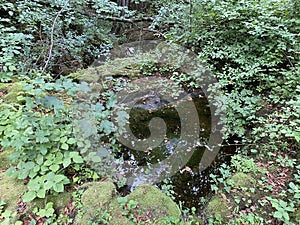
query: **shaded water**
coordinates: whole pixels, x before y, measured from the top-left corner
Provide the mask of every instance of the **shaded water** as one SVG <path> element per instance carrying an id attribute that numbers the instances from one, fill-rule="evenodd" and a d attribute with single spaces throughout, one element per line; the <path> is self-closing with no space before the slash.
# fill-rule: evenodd
<path id="1" fill-rule="evenodd" d="M 150 137 L 149 123 L 152 118 L 159 117 L 163 119 L 166 124 L 167 132 L 163 142 L 157 147 L 148 151 L 136 151 L 132 149 L 124 148 L 123 156 L 124 160 L 139 166 L 145 166 L 148 164 L 154 164 L 163 160 L 172 155 L 176 146 L 180 139 L 181 129 L 181 121 L 176 109 L 169 105 L 153 110 L 149 110 L 145 107 L 141 107 L 137 104 L 130 112 L 130 127 L 134 135 L 141 139 Z M 199 200 L 210 193 L 210 187 L 209 174 L 214 171 L 216 171 L 221 163 L 229 160 L 225 153 L 232 150 L 228 149 L 221 149 L 220 153 L 214 163 L 204 171 L 199 172 L 199 165 L 202 156 L 205 150 L 204 147 L 196 147 L 196 148 L 192 156 L 188 162 L 183 168 L 170 178 L 174 187 L 175 197 L 177 202 L 184 202 L 184 207 L 194 207 L 198 208 L 202 205 Z M 192 99 L 198 113 L 200 128 L 199 139 L 204 140 L 208 139 L 211 131 L 211 113 L 207 99 L 195 92 Z M 158 187 L 164 183 L 157 183 Z"/>

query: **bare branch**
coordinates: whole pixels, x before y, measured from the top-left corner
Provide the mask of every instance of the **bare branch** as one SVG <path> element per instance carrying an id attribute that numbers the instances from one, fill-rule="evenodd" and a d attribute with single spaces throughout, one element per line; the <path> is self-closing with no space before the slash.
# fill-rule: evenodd
<path id="1" fill-rule="evenodd" d="M 124 18 L 114 17 L 100 16 L 101 15 L 97 16 L 99 18 L 105 20 L 116 22 L 133 23 L 146 21 L 151 22 L 155 21 L 154 20 L 154 18 L 152 17 L 135 18 L 130 18 L 132 19 Z"/>
<path id="2" fill-rule="evenodd" d="M 54 43 L 54 31 L 56 22 L 59 17 L 60 16 L 62 12 L 68 4 L 69 2 L 69 0 L 67 0 L 64 5 L 57 14 L 53 22 L 51 30 L 50 39 L 50 44 L 48 56 L 44 66 L 42 70 L 42 72 L 43 74 L 46 69 L 49 63 L 52 56 L 53 47 Z"/>

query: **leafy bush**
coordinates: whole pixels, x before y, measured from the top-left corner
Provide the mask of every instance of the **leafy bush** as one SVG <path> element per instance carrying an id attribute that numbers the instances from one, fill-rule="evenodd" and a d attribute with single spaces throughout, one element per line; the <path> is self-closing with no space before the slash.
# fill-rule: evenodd
<path id="1" fill-rule="evenodd" d="M 181 2 L 162 7 L 152 26 L 164 27 L 164 21 L 174 21 L 175 25 L 170 30 L 165 32 L 168 39 L 185 45 L 198 53 L 200 58 L 209 65 L 224 90 L 224 94 L 228 99 L 227 123 L 228 133 L 242 136 L 249 126 L 252 127 L 255 120 L 256 113 L 263 104 L 261 100 L 265 96 L 270 94 L 269 99 L 273 102 L 278 102 L 285 98 L 290 98 L 295 91 L 299 76 L 299 55 L 298 51 L 300 19 L 296 9 L 299 8 L 299 2 L 294 0 L 286 0 L 234 1 L 192 1 L 192 6 Z"/>
<path id="2" fill-rule="evenodd" d="M 68 104 L 70 97 L 76 90 L 78 85 L 71 82 L 71 80 L 63 79 L 59 80 L 54 83 L 46 83 L 42 77 L 26 82 L 23 88 L 27 96 L 18 96 L 24 99 L 24 104 L 12 104 L 3 103 L 0 105 L 1 109 L 0 116 L 1 120 L 0 135 L 1 141 L 0 143 L 3 148 L 12 148 L 15 150 L 11 157 L 12 161 L 18 164 L 16 168 L 12 167 L 6 173 L 16 176 L 20 179 L 31 178 L 28 184 L 29 191 L 23 197 L 23 201 L 30 201 L 37 197 L 44 198 L 48 191 L 60 192 L 64 192 L 64 185 L 70 182 L 65 173 L 66 168 L 72 163 L 83 163 L 83 160 L 76 149 L 76 141 L 72 132 L 72 127 Z M 64 96 L 51 96 L 46 93 L 57 92 L 64 93 Z"/>
<path id="3" fill-rule="evenodd" d="M 16 1 L 12 3 L 1 0 L 1 23 L 0 28 L 1 46 L 0 59 L 1 71 L 0 77 L 2 81 L 6 80 L 12 75 L 20 75 L 21 72 L 30 75 L 33 69 L 41 69 L 51 71 L 57 75 L 67 74 L 80 68 L 89 66 L 96 58 L 108 52 L 116 38 L 110 34 L 112 23 L 104 20 L 102 17 L 108 15 L 119 15 L 121 10 L 115 3 L 108 1 L 102 1 L 101 4 L 97 1 L 91 1 L 88 3 L 80 0 L 72 1 Z"/>

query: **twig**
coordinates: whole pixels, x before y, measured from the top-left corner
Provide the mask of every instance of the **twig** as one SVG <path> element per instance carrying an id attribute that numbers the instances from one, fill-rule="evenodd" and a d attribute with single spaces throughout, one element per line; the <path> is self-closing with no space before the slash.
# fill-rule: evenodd
<path id="1" fill-rule="evenodd" d="M 296 70 L 293 64 L 289 58 L 289 56 L 284 53 L 286 52 L 283 52 L 283 53 L 288 61 L 292 67 L 295 72 Z"/>
<path id="2" fill-rule="evenodd" d="M 69 0 L 67 0 L 63 7 L 60 10 L 57 14 L 53 22 L 51 30 L 50 39 L 50 44 L 48 56 L 44 66 L 42 70 L 42 72 L 43 74 L 46 69 L 49 63 L 52 56 L 52 52 L 54 43 L 54 31 L 56 22 L 58 18 L 69 2 Z"/>
<path id="3" fill-rule="evenodd" d="M 144 31 L 146 31 L 155 33 L 160 34 L 158 35 L 165 38 L 164 34 L 161 32 L 157 30 L 153 30 L 148 28 L 143 28 L 142 26 L 141 30 Z"/>
<path id="4" fill-rule="evenodd" d="M 116 22 L 133 23 L 146 21 L 150 22 L 154 21 L 154 18 L 152 17 L 135 18 L 128 19 L 128 18 L 111 17 L 103 16 L 98 15 L 97 17 L 101 19 L 115 22 Z"/>

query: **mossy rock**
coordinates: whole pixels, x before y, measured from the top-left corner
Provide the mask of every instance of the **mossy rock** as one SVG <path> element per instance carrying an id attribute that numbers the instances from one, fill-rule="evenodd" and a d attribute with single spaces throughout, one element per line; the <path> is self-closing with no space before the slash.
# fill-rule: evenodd
<path id="1" fill-rule="evenodd" d="M 102 205 L 108 204 L 111 200 L 116 194 L 116 188 L 113 182 L 109 181 L 106 181 L 102 182 L 92 182 L 84 185 L 83 187 L 87 187 L 87 189 L 83 194 L 81 198 L 81 203 L 84 205 L 89 206 L 89 208 L 93 210 L 94 209 L 101 204 Z"/>
<path id="2" fill-rule="evenodd" d="M 53 207 L 58 214 L 63 212 L 64 207 L 70 202 L 72 195 L 72 194 L 68 192 L 64 192 L 62 193 L 58 193 L 51 195 L 47 195 L 45 199 L 38 199 L 40 198 L 35 199 L 27 204 L 26 209 L 22 214 L 28 214 L 32 213 L 33 209 L 37 207 L 38 208 L 40 209 L 45 208 L 45 207 L 48 202 L 52 202 L 53 203 Z"/>
<path id="3" fill-rule="evenodd" d="M 131 221 L 127 218 L 126 217 L 121 215 L 122 216 L 114 216 L 111 221 L 109 221 L 108 225 L 134 225 L 137 224 Z"/>
<path id="4" fill-rule="evenodd" d="M 0 201 L 4 201 L 6 203 L 5 208 L 5 209 L 9 210 L 14 211 L 17 209 L 17 203 L 20 195 L 22 195 L 26 190 L 27 189 L 25 184 L 21 180 L 17 180 L 16 178 L 8 176 L 4 173 L 0 173 Z"/>
<path id="5" fill-rule="evenodd" d="M 23 96 L 25 93 L 23 90 L 23 85 L 24 87 L 25 83 L 24 81 L 16 81 L 18 82 L 10 83 L 0 83 L 0 92 L 4 92 L 5 94 L 0 98 L 3 99 L 3 100 L 8 103 L 19 102 L 21 101 L 17 99 L 19 96 Z"/>
<path id="6" fill-rule="evenodd" d="M 2 169 L 6 169 L 12 166 L 12 162 L 7 158 L 13 153 L 13 149 L 6 149 L 0 152 L 0 170 Z"/>
<path id="7" fill-rule="evenodd" d="M 298 209 L 294 212 L 290 214 L 292 215 L 289 216 L 291 216 L 291 220 L 295 222 L 296 224 L 300 224 L 300 209 Z"/>
<path id="8" fill-rule="evenodd" d="M 167 218 L 171 217 L 180 220 L 182 219 L 180 209 L 172 199 L 161 192 L 160 190 L 153 186 L 148 184 L 145 184 L 140 186 L 130 194 L 126 197 L 129 201 L 134 200 L 138 205 L 136 209 L 134 209 L 135 213 L 140 217 L 149 219 L 151 222 L 151 224 L 159 224 Z M 114 224 L 123 225 L 130 225 L 137 224 L 128 219 L 128 215 L 124 215 L 124 211 L 115 198 L 110 205 L 110 207 L 112 218 L 109 222 L 109 225 L 116 225 Z M 132 215 L 130 216 L 136 217 L 136 215 Z"/>
<path id="9" fill-rule="evenodd" d="M 237 172 L 239 173 L 236 173 L 232 176 L 229 179 L 233 181 L 233 187 L 238 188 L 249 188 L 255 185 L 256 184 L 256 180 L 251 176 L 247 174 L 241 172 Z"/>
<path id="10" fill-rule="evenodd" d="M 141 211 L 142 215 L 148 213 L 148 217 L 153 221 L 159 222 L 167 217 L 181 218 L 181 212 L 179 208 L 175 202 L 169 197 L 164 194 L 157 188 L 153 186 L 148 184 L 145 184 L 140 186 L 130 194 L 127 196 L 129 201 L 130 200 L 134 200 L 138 202 L 139 206 L 139 210 Z"/>
<path id="11" fill-rule="evenodd" d="M 122 76 L 132 78 L 141 76 L 141 72 L 138 65 L 133 61 L 133 58 L 123 58 L 121 59 L 116 59 L 112 61 L 108 62 L 103 65 L 95 67 L 90 67 L 86 69 L 83 69 L 69 75 L 69 77 L 82 81 L 91 82 L 100 82 L 103 77 L 112 76 L 112 77 L 117 76 Z"/>
<path id="12" fill-rule="evenodd" d="M 229 208 L 232 207 L 225 201 L 227 200 L 221 197 L 215 196 L 217 197 L 212 198 L 208 204 L 205 210 L 209 216 L 213 216 L 220 215 L 225 221 L 231 214 L 231 212 Z"/>
<path id="13" fill-rule="evenodd" d="M 4 201 L 6 203 L 4 209 L 9 210 L 16 212 L 18 207 L 17 203 L 20 197 L 27 189 L 27 188 L 23 181 L 6 175 L 5 173 L 0 173 L 0 201 Z M 19 216 L 31 213 L 34 208 L 36 207 L 40 208 L 44 208 L 47 202 L 53 202 L 53 207 L 58 213 L 63 211 L 63 207 L 67 205 L 71 198 L 71 193 L 66 192 L 53 195 L 49 195 L 44 199 L 36 199 L 26 204 L 26 208 L 24 212 Z"/>
<path id="14" fill-rule="evenodd" d="M 107 208 L 110 202 L 116 194 L 117 193 L 115 185 L 109 179 L 108 181 L 100 182 L 94 182 L 88 183 L 82 186 L 81 188 L 87 188 L 87 190 L 82 194 L 81 199 L 82 207 L 79 214 L 76 218 L 76 224 L 80 225 L 87 224 L 89 220 L 95 217 L 97 210 L 101 207 Z"/>
<path id="15" fill-rule="evenodd" d="M 83 194 L 81 198 L 82 207 L 76 217 L 75 224 L 80 225 L 86 224 L 90 221 L 100 221 L 105 213 L 111 217 L 108 223 L 110 225 L 134 225 L 135 223 L 129 219 L 129 215 L 124 214 L 124 210 L 117 200 L 117 192 L 114 184 L 110 181 L 106 181 L 102 182 L 95 182 L 83 185 L 83 188 L 88 188 Z M 181 213 L 179 208 L 173 200 L 151 185 L 141 185 L 139 187 L 126 197 L 128 201 L 133 200 L 138 203 L 138 209 L 139 216 L 145 216 L 147 215 L 152 222 L 152 224 L 157 224 L 162 221 L 167 217 L 171 217 L 181 219 Z M 134 217 L 136 215 L 130 215 Z"/>

